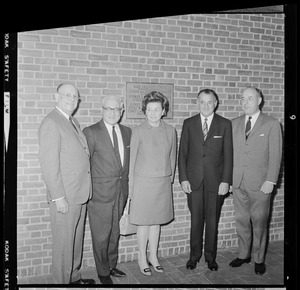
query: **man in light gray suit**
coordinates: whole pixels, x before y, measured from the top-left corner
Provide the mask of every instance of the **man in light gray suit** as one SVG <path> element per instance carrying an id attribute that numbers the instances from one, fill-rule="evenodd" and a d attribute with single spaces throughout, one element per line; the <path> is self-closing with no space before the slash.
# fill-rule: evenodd
<path id="1" fill-rule="evenodd" d="M 276 119 L 261 112 L 260 108 L 263 102 L 263 95 L 259 89 L 252 87 L 248 87 L 243 91 L 241 100 L 243 109 L 245 114 L 232 120 L 234 157 L 233 176 L 233 192 L 235 211 L 236 228 L 238 236 L 239 248 L 239 253 L 238 257 L 230 263 L 230 267 L 239 267 L 245 263 L 249 263 L 251 258 L 251 244 L 253 257 L 255 264 L 254 270 L 256 274 L 262 275 L 266 272 L 265 260 L 265 256 L 267 237 L 268 233 L 267 228 L 267 223 L 269 215 L 271 194 L 277 181 L 281 163 L 282 149 L 282 135 L 280 123 Z"/>
<path id="2" fill-rule="evenodd" d="M 80 96 L 78 91 L 72 84 L 61 84 L 57 89 L 55 96 L 58 105 L 44 118 L 38 131 L 39 145 L 39 159 L 44 180 L 46 184 L 47 192 L 47 199 L 50 205 L 50 218 L 53 241 L 52 258 L 52 271 L 55 284 L 93 284 L 96 282 L 92 279 L 82 279 L 79 270 L 82 260 L 84 225 L 86 214 L 86 203 L 91 197 L 91 179 L 89 159 L 89 151 L 86 139 L 80 128 L 78 121 L 72 117 L 73 111 L 77 108 Z"/>

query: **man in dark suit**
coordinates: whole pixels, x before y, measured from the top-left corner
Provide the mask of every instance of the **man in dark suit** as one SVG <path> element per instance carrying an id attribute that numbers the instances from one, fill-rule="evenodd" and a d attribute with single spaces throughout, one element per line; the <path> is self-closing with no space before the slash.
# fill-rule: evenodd
<path id="1" fill-rule="evenodd" d="M 91 165 L 93 192 L 93 197 L 88 204 L 88 210 L 90 226 L 91 230 L 94 255 L 98 276 L 102 284 L 114 284 L 110 276 L 122 277 L 127 274 L 116 268 L 118 258 L 119 224 L 128 195 L 128 181 L 131 129 L 118 123 L 123 112 L 123 104 L 120 99 L 113 97 L 106 97 L 103 101 L 103 106 L 102 108 L 103 116 L 102 120 L 82 130 L 86 136 L 91 156 Z"/>
<path id="2" fill-rule="evenodd" d="M 50 205 L 50 218 L 53 241 L 52 258 L 52 271 L 55 284 L 93 284 L 96 282 L 91 279 L 81 279 L 79 271 L 82 259 L 84 227 L 86 215 L 86 204 L 91 195 L 91 181 L 89 157 L 89 152 L 85 136 L 81 131 L 78 121 L 71 116 L 77 107 L 80 96 L 78 91 L 72 84 L 61 84 L 57 89 L 55 96 L 58 105 L 44 118 L 38 131 L 39 145 L 39 159 L 43 176 L 47 189 L 47 199 Z"/>
<path id="3" fill-rule="evenodd" d="M 256 274 L 262 275 L 266 272 L 265 259 L 266 246 L 268 233 L 267 228 L 267 223 L 269 216 L 271 194 L 277 181 L 281 163 L 282 149 L 282 136 L 280 124 L 278 120 L 261 112 L 261 108 L 263 103 L 263 96 L 261 91 L 254 87 L 248 87 L 243 92 L 241 98 L 241 102 L 244 114 L 232 120 L 234 156 L 233 179 L 233 192 L 236 224 L 239 246 L 239 254 L 237 258 L 230 263 L 230 267 L 239 267 L 245 263 L 249 263 L 251 258 L 251 247 L 255 265 L 254 270 Z"/>
<path id="4" fill-rule="evenodd" d="M 187 269 L 194 270 L 202 255 L 203 237 L 204 223 L 205 225 L 205 237 L 204 256 L 210 270 L 217 271 L 218 267 L 216 260 L 218 228 L 218 223 L 225 194 L 228 192 L 232 179 L 233 153 L 231 122 L 215 113 L 218 103 L 218 96 L 212 89 L 203 89 L 198 93 L 197 102 L 200 113 L 184 121 L 181 136 L 179 152 L 179 179 L 182 189 L 187 195 L 188 205 L 191 215 L 190 248 L 190 258 L 186 265 Z"/>

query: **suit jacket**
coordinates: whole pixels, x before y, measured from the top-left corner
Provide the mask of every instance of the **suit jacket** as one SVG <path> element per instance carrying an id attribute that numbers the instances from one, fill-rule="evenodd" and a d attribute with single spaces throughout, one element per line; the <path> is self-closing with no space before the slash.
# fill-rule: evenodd
<path id="1" fill-rule="evenodd" d="M 92 201 L 111 202 L 116 198 L 119 186 L 121 186 L 121 191 L 125 199 L 128 197 L 128 178 L 129 168 L 130 148 L 131 128 L 119 124 L 124 146 L 124 161 L 123 166 L 120 165 L 114 151 L 113 145 L 107 129 L 102 119 L 101 121 L 86 128 L 83 131 L 87 139 L 88 145 L 90 151 L 93 193 Z"/>
<path id="2" fill-rule="evenodd" d="M 178 166 L 179 168 L 179 181 L 189 181 L 193 191 L 198 190 L 203 181 L 206 189 L 210 191 L 218 191 L 219 185 L 222 181 L 231 184 L 232 180 L 233 153 L 232 138 L 232 128 L 230 120 L 224 118 L 219 115 L 214 114 L 208 134 L 205 143 L 204 141 L 200 114 L 198 114 L 185 120 L 183 125 L 180 142 Z"/>
<path id="3" fill-rule="evenodd" d="M 89 157 L 89 151 L 84 134 L 81 132 L 78 121 L 74 118 L 78 132 L 74 128 L 68 119 L 56 108 L 44 118 L 38 131 L 39 143 L 39 159 L 43 176 L 47 189 L 47 201 L 65 196 L 69 204 L 84 204 L 91 196 L 91 179 Z"/>
<path id="4" fill-rule="evenodd" d="M 171 182 L 174 180 L 176 160 L 177 140 L 175 128 L 169 125 L 162 120 L 161 121 L 161 128 L 163 132 L 164 141 L 161 145 L 153 141 L 153 135 L 149 134 L 152 127 L 147 121 L 145 121 L 133 129 L 131 143 L 129 184 L 131 193 L 135 175 L 147 177 L 161 177 L 170 176 Z"/>
<path id="5" fill-rule="evenodd" d="M 282 136 L 280 124 L 276 119 L 261 112 L 247 139 L 245 137 L 245 114 L 232 120 L 233 134 L 234 158 L 233 181 L 233 187 L 238 188 L 240 185 L 243 178 L 245 185 L 254 190 L 259 190 L 264 182 L 264 181 L 277 182 L 280 167 L 282 151 Z"/>

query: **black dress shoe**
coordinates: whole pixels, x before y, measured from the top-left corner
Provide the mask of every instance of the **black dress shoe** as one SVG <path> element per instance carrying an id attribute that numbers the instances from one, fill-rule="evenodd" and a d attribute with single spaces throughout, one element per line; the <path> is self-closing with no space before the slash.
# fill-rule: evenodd
<path id="1" fill-rule="evenodd" d="M 212 271 L 217 271 L 218 269 L 218 264 L 214 261 L 212 262 L 208 262 L 208 269 Z"/>
<path id="2" fill-rule="evenodd" d="M 102 284 L 113 284 L 113 282 L 110 276 L 111 275 L 105 276 L 98 275 L 99 278 Z"/>
<path id="3" fill-rule="evenodd" d="M 196 268 L 197 264 L 198 261 L 194 261 L 190 259 L 189 259 L 186 265 L 186 268 L 192 270 L 194 270 Z"/>
<path id="4" fill-rule="evenodd" d="M 239 267 L 245 263 L 249 263 L 251 259 L 250 257 L 245 259 L 236 258 L 235 260 L 231 261 L 229 265 L 232 267 Z"/>
<path id="5" fill-rule="evenodd" d="M 259 275 L 263 275 L 266 271 L 266 267 L 264 262 L 262 263 L 255 263 L 255 270 L 254 268 L 255 273 Z"/>
<path id="6" fill-rule="evenodd" d="M 95 280 L 91 279 L 79 279 L 79 280 L 71 282 L 71 284 L 95 284 Z"/>
<path id="7" fill-rule="evenodd" d="M 110 275 L 116 277 L 125 277 L 126 275 L 125 273 L 120 270 L 116 268 L 114 268 L 110 270 Z"/>

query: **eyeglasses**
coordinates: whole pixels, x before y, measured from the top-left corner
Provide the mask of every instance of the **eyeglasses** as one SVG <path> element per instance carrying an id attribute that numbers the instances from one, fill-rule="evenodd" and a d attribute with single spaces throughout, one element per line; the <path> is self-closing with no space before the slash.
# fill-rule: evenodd
<path id="1" fill-rule="evenodd" d="M 59 95 L 66 97 L 68 99 L 74 100 L 73 99 L 78 101 L 79 100 L 79 96 L 70 94 L 65 94 L 59 93 Z"/>
<path id="2" fill-rule="evenodd" d="M 123 108 L 119 108 L 115 107 L 117 108 L 106 107 L 102 107 L 106 112 L 111 113 L 112 112 L 116 113 L 120 113 L 122 109 Z"/>

